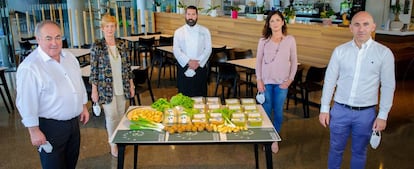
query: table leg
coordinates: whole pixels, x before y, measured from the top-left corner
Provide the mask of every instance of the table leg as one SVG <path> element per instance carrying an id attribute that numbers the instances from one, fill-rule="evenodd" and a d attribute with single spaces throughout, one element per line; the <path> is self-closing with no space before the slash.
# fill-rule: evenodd
<path id="1" fill-rule="evenodd" d="M 273 169 L 272 155 L 271 146 L 272 143 L 268 143 L 270 144 L 266 144 L 264 145 L 265 147 L 266 163 L 267 169 Z"/>
<path id="2" fill-rule="evenodd" d="M 134 169 L 137 169 L 138 153 L 138 145 L 134 145 Z"/>
<path id="3" fill-rule="evenodd" d="M 0 77 L 4 86 L 6 94 L 8 98 L 9 102 L 10 105 L 12 110 L 14 110 L 13 101 L 10 94 L 6 79 L 5 78 L 5 72 L 4 70 L 0 72 Z"/>
<path id="4" fill-rule="evenodd" d="M 258 144 L 254 144 L 254 148 L 255 158 L 256 169 L 259 169 L 258 156 Z"/>
<path id="5" fill-rule="evenodd" d="M 124 167 L 124 163 L 125 147 L 127 145 L 123 144 L 117 144 L 118 148 L 118 167 L 116 168 L 121 169 L 125 168 Z"/>

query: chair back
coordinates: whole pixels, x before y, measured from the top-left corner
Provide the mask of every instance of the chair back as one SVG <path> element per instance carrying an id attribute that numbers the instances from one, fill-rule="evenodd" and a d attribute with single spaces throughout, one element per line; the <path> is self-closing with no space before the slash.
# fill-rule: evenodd
<path id="1" fill-rule="evenodd" d="M 28 41 L 19 41 L 19 45 L 21 49 L 21 50 L 26 51 L 30 51 L 32 48 L 32 44 Z"/>
<path id="2" fill-rule="evenodd" d="M 132 70 L 132 72 L 134 76 L 133 80 L 135 85 L 141 85 L 145 83 L 148 79 L 148 67 L 144 68 L 140 68 Z"/>
<path id="3" fill-rule="evenodd" d="M 83 44 L 81 47 L 81 48 L 86 49 L 90 49 L 92 46 L 92 44 Z"/>
<path id="4" fill-rule="evenodd" d="M 246 49 L 248 50 L 235 50 L 233 51 L 234 57 L 234 59 L 240 59 L 253 58 L 253 53 L 251 49 Z"/>
<path id="5" fill-rule="evenodd" d="M 234 65 L 231 65 L 226 62 L 229 60 L 229 57 L 227 53 L 222 51 L 215 54 L 213 60 L 214 58 L 213 62 L 217 64 L 219 76 L 225 76 L 225 78 L 233 78 L 238 76 L 238 74 L 236 70 Z"/>
<path id="6" fill-rule="evenodd" d="M 159 46 L 172 46 L 173 44 L 173 37 L 170 37 L 160 36 L 159 41 Z"/>
<path id="7" fill-rule="evenodd" d="M 226 52 L 220 51 L 222 52 L 218 52 L 213 55 L 212 61 L 216 63 L 226 63 L 228 59 L 228 56 Z"/>
<path id="8" fill-rule="evenodd" d="M 145 33 L 131 33 L 130 36 L 141 36 L 145 35 Z"/>
<path id="9" fill-rule="evenodd" d="M 315 83 L 319 83 L 323 81 L 324 79 L 326 68 L 327 67 L 317 67 L 311 66 L 308 71 L 306 77 L 306 83 L 311 83 L 311 82 Z"/>
<path id="10" fill-rule="evenodd" d="M 289 87 L 296 89 L 297 85 L 301 83 L 302 82 L 303 70 L 305 69 L 301 68 L 298 68 L 293 81 Z"/>
<path id="11" fill-rule="evenodd" d="M 68 48 L 69 46 L 68 47 L 68 43 L 67 39 L 62 39 L 62 48 Z"/>
<path id="12" fill-rule="evenodd" d="M 152 48 L 154 46 L 155 42 L 155 37 L 147 38 L 141 38 L 140 36 L 139 41 L 139 46 L 146 48 Z"/>
<path id="13" fill-rule="evenodd" d="M 34 37 L 26 37 L 28 38 L 21 37 L 21 41 L 26 41 L 33 40 L 37 39 L 33 36 Z"/>
<path id="14" fill-rule="evenodd" d="M 147 32 L 147 35 L 156 35 L 163 34 L 161 32 Z"/>
<path id="15" fill-rule="evenodd" d="M 209 58 L 209 62 L 216 62 L 214 61 L 218 59 L 214 58 L 216 57 L 217 53 L 224 52 L 226 54 L 228 54 L 227 53 L 226 48 L 226 46 L 222 46 L 224 47 L 214 48 L 213 46 L 212 51 Z M 227 58 L 228 55 L 226 55 Z"/>

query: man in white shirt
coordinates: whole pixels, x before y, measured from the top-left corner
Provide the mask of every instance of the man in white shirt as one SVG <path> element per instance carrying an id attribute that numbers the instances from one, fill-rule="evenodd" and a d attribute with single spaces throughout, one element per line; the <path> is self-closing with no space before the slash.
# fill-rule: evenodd
<path id="1" fill-rule="evenodd" d="M 328 159 L 328 169 L 340 169 L 342 161 L 342 155 L 346 146 L 348 138 L 351 136 L 352 140 L 352 155 L 350 168 L 355 169 L 365 169 L 367 149 L 372 131 L 381 131 L 385 129 L 387 117 L 392 105 L 393 97 L 395 88 L 394 57 L 390 49 L 375 41 L 371 38 L 371 34 L 375 29 L 376 26 L 371 15 L 367 12 L 363 11 L 356 14 L 352 19 L 350 29 L 353 34 L 353 40 L 337 47 L 333 53 L 326 72 L 321 102 L 321 106 L 319 118 L 320 123 L 325 127 L 330 126 L 330 147 Z M 334 103 L 332 109 L 329 111 L 331 100 L 335 90 Z M 376 106 L 378 103 L 379 90 L 380 92 L 379 109 L 378 116 L 376 113 Z"/>
<path id="2" fill-rule="evenodd" d="M 80 142 L 80 137 L 79 120 L 85 124 L 89 121 L 89 113 L 86 107 L 87 99 L 86 90 L 81 75 L 79 63 L 73 54 L 62 51 L 62 34 L 59 25 L 52 21 L 47 20 L 39 23 L 36 27 L 35 31 L 36 39 L 39 45 L 18 67 L 16 78 L 16 105 L 21 115 L 24 126 L 28 128 L 32 145 L 38 147 L 41 163 L 43 169 L 55 169 L 60 168 L 75 169 L 79 154 Z M 52 149 L 42 149 L 42 145 L 46 145 L 50 143 Z"/>
<path id="3" fill-rule="evenodd" d="M 186 25 L 179 28 L 175 31 L 174 36 L 173 49 L 174 55 L 178 62 L 177 69 L 177 80 L 178 92 L 179 92 L 187 96 L 207 96 L 207 79 L 208 69 L 206 65 L 212 50 L 211 40 L 211 36 L 209 30 L 205 27 L 197 24 L 198 12 L 196 6 L 187 6 L 185 15 Z"/>

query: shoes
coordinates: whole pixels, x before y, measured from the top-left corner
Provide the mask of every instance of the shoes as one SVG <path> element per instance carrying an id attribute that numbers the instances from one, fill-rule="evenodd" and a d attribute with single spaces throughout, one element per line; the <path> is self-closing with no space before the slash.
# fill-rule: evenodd
<path id="1" fill-rule="evenodd" d="M 115 145 L 111 145 L 111 152 L 110 152 L 113 157 L 117 158 L 118 156 L 118 148 L 116 144 Z"/>
<path id="2" fill-rule="evenodd" d="M 278 153 L 279 149 L 278 142 L 273 142 L 271 146 L 271 149 L 274 154 Z"/>

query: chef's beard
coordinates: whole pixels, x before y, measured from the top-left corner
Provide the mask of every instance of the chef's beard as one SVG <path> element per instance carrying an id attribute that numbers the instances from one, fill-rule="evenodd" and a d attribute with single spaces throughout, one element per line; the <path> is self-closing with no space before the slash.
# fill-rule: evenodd
<path id="1" fill-rule="evenodd" d="M 192 26 L 193 26 L 197 23 L 197 19 L 193 20 L 195 19 L 186 19 L 186 21 L 187 25 Z"/>

